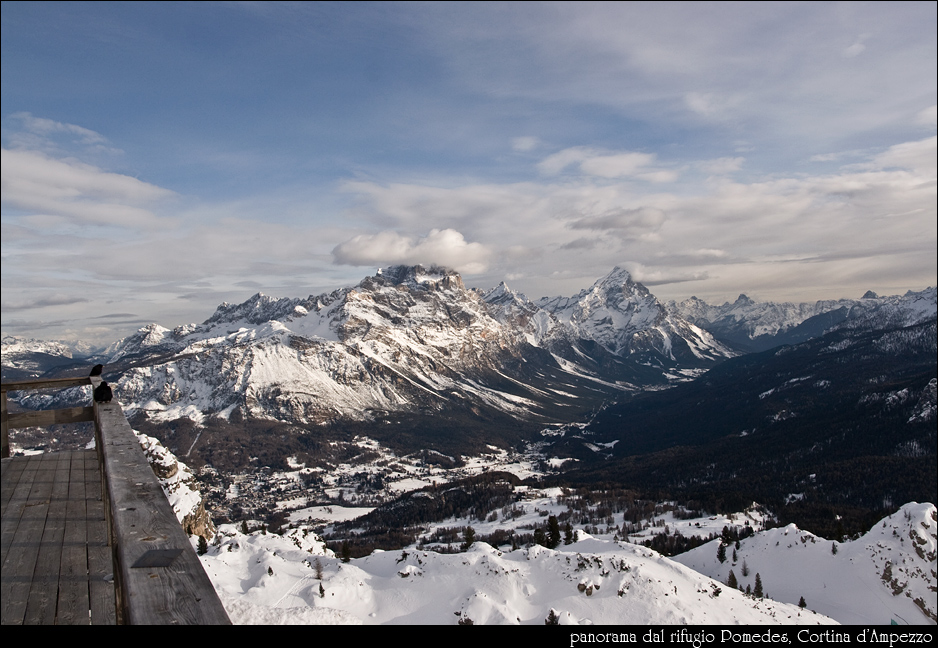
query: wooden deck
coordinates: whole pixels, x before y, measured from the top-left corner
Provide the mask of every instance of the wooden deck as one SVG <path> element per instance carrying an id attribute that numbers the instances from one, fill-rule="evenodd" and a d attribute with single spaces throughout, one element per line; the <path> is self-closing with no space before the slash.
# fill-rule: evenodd
<path id="1" fill-rule="evenodd" d="M 0 586 L 3 624 L 55 624 L 60 625 L 115 624 L 115 598 L 112 559 L 107 540 L 107 526 L 101 488 L 101 477 L 96 453 L 92 450 L 55 453 L 2 459 L 2 582 Z"/>
<path id="2" fill-rule="evenodd" d="M 120 406 L 116 401 L 84 407 L 14 414 L 7 411 L 6 392 L 28 389 L 59 389 L 83 384 L 97 386 L 101 378 L 40 380 L 0 384 L 2 417 L 2 569 L 0 576 L 2 624 L 63 624 L 198 625 L 231 624 L 190 542 L 166 498 Z M 9 458 L 9 428 L 93 420 L 95 424 L 95 450 L 52 453 Z"/>

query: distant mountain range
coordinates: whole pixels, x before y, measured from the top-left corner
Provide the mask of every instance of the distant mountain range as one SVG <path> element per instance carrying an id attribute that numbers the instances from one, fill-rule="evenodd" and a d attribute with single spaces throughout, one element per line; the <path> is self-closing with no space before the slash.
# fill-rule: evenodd
<path id="1" fill-rule="evenodd" d="M 440 267 L 394 266 L 364 279 L 356 286 L 305 298 L 274 298 L 259 294 L 240 304 L 222 304 L 206 322 L 167 329 L 153 323 L 86 360 L 64 344 L 3 338 L 3 376 L 7 380 L 37 375 L 79 373 L 85 362 L 105 362 L 106 376 L 130 416 L 142 415 L 154 422 L 189 419 L 201 426 L 208 421 L 265 420 L 306 426 L 356 422 L 424 427 L 428 418 L 447 420 L 452 426 L 533 429 L 583 420 L 615 398 L 683 383 L 739 353 L 810 339 L 835 329 L 865 330 L 906 326 L 936 317 L 936 288 L 897 297 L 878 297 L 869 293 L 861 299 L 798 304 L 757 303 L 742 295 L 733 303 L 715 307 L 695 298 L 665 305 L 620 267 L 575 296 L 530 300 L 503 284 L 487 291 L 466 288 L 458 273 Z"/>
<path id="2" fill-rule="evenodd" d="M 861 299 L 824 300 L 812 303 L 794 303 L 756 302 L 742 293 L 734 303 L 713 306 L 694 297 L 681 302 L 668 302 L 668 309 L 690 322 L 705 329 L 725 343 L 745 352 L 762 351 L 784 344 L 795 344 L 841 328 L 877 330 L 907 326 L 935 317 L 936 309 L 936 289 L 932 287 L 918 292 L 909 291 L 903 296 L 880 297 L 869 290 Z"/>

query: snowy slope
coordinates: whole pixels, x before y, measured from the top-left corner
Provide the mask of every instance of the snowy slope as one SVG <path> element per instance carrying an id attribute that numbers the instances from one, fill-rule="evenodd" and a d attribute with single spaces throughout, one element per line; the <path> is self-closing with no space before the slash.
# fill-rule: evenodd
<path id="1" fill-rule="evenodd" d="M 884 519 L 859 539 L 836 544 L 799 529 L 794 525 L 763 531 L 741 541 L 735 566 L 729 558 L 723 565 L 717 560 L 717 540 L 675 557 L 676 561 L 725 583 L 731 569 L 742 587 L 753 586 L 756 573 L 760 574 L 766 594 L 779 601 L 795 603 L 803 596 L 808 608 L 847 624 L 889 624 L 891 619 L 903 624 L 935 623 L 938 606 L 936 602 L 936 557 L 938 553 L 938 515 L 935 505 L 910 503 L 894 514 Z M 750 574 L 743 578 L 742 569 L 744 559 Z"/>
<path id="2" fill-rule="evenodd" d="M 556 551 L 537 546 L 505 553 L 481 542 L 462 554 L 444 554 L 408 549 L 401 552 L 379 552 L 343 564 L 313 540 L 265 535 L 258 531 L 246 537 L 229 525 L 221 526 L 219 540 L 201 560 L 234 623 L 440 624 L 451 625 L 470 620 L 475 624 L 543 624 L 552 609 L 559 615 L 561 624 L 829 624 L 832 620 L 791 605 L 749 598 L 642 547 L 587 538 Z M 322 565 L 322 581 L 316 577 L 316 558 Z"/>

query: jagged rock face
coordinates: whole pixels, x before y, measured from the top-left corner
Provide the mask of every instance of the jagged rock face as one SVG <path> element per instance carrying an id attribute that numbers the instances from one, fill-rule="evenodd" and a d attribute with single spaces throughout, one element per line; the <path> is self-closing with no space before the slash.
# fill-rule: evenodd
<path id="1" fill-rule="evenodd" d="M 184 530 L 188 535 L 204 537 L 206 540 L 210 540 L 214 537 L 216 530 L 210 515 L 205 508 L 204 501 L 201 501 L 195 510 L 190 513 L 186 514 L 181 522 Z"/>
<path id="2" fill-rule="evenodd" d="M 210 515 L 206 509 L 194 476 L 185 464 L 179 462 L 175 455 L 166 448 L 155 438 L 135 432 L 146 457 L 181 525 L 188 534 L 201 536 L 209 540 L 215 535 L 215 528 Z"/>

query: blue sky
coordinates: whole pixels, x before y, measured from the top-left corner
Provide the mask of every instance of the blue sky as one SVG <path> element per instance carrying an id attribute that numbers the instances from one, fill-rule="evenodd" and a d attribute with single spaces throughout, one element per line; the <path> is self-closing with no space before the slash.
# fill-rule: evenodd
<path id="1" fill-rule="evenodd" d="M 438 263 L 457 268 L 469 285 L 488 289 L 502 280 L 531 297 L 574 293 L 621 264 L 662 299 L 696 296 L 718 303 L 744 292 L 754 298 L 798 301 L 919 290 L 936 283 L 936 3 L 627 3 L 623 4 L 165 3 L 3 2 L 2 7 L 2 334 L 110 342 L 153 320 L 167 327 L 206 319 L 221 301 L 240 301 L 259 291 L 276 296 L 307 296 L 353 283 L 393 263 Z"/>

